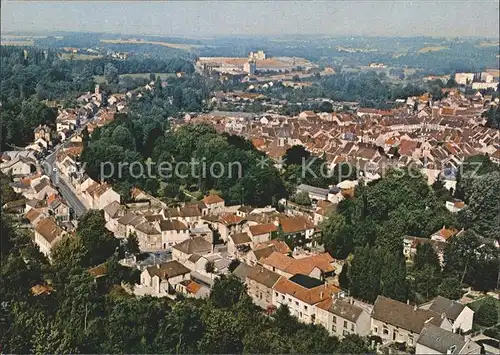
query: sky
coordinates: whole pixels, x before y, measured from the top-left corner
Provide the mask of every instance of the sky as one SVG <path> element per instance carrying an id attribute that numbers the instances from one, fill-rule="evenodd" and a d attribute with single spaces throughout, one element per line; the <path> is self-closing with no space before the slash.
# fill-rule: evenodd
<path id="1" fill-rule="evenodd" d="M 257 0 L 235 1 L 107 1 L 25 1 L 1 0 L 1 33 L 8 31 L 74 31 L 192 37 L 199 38 L 227 35 L 263 35 L 316 34 L 338 36 L 444 36 L 448 37 L 463 36 L 476 36 L 499 37 L 499 1 L 477 0 L 416 0 L 412 1 L 366 0 L 353 2 L 341 1 L 261 1 Z"/>

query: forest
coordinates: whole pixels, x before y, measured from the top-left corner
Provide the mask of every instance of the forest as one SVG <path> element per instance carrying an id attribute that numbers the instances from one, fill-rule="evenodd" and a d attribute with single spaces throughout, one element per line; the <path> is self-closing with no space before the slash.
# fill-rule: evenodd
<path id="1" fill-rule="evenodd" d="M 458 181 L 455 197 L 462 197 L 468 206 L 456 215 L 449 212 L 445 207 L 445 201 L 452 197 L 439 181 L 429 187 L 423 177 L 408 171 L 391 171 L 383 178 L 356 189 L 355 198 L 341 201 L 336 211 L 321 225 L 323 242 L 326 249 L 335 257 L 349 259 L 348 268 L 342 270 L 340 279 L 342 287 L 350 290 L 351 295 L 373 303 L 377 296 L 381 295 L 402 301 L 411 300 L 420 304 L 438 295 L 458 300 L 463 294 L 462 287 L 471 286 L 476 290 L 487 291 L 496 289 L 500 260 L 493 241 L 500 239 L 500 198 L 496 192 L 500 183 L 500 172 L 497 166 L 490 162 L 488 156 L 476 156 L 466 160 Z M 445 246 L 443 260 L 439 260 L 436 250 L 428 244 L 418 245 L 414 264 L 408 266 L 403 255 L 403 236 L 427 237 L 444 227 L 461 231 Z M 476 171 L 472 162 L 480 163 L 481 170 Z"/>

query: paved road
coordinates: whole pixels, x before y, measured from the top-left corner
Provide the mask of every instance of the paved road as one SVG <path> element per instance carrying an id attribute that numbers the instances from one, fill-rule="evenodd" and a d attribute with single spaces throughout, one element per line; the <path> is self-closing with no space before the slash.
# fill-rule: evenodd
<path id="1" fill-rule="evenodd" d="M 76 216 L 79 217 L 83 215 L 87 212 L 87 208 L 82 202 L 77 195 L 68 185 L 61 177 L 56 167 L 55 163 L 56 155 L 57 151 L 66 145 L 68 143 L 64 143 L 64 144 L 56 146 L 53 153 L 46 157 L 43 164 L 43 168 L 45 172 L 50 178 L 52 182 L 58 189 L 61 194 L 68 203 L 73 210 Z"/>

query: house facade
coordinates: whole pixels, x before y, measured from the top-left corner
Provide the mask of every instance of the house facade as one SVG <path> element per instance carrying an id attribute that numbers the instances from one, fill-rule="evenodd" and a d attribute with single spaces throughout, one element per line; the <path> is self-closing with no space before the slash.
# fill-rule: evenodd
<path id="1" fill-rule="evenodd" d="M 331 335 L 339 337 L 340 339 L 350 334 L 356 334 L 363 337 L 369 335 L 370 331 L 370 324 L 371 320 L 368 306 L 361 307 L 356 304 L 358 302 L 351 298 L 338 298 L 332 297 L 316 305 L 316 322 L 328 330 Z"/>
<path id="2" fill-rule="evenodd" d="M 384 343 L 391 342 L 405 343 L 410 346 L 415 346 L 417 339 L 425 324 L 430 323 L 444 329 L 451 331 L 452 327 L 449 321 L 442 315 L 429 310 L 420 309 L 417 307 L 381 296 L 378 296 L 371 315 L 371 335 L 380 337 Z"/>

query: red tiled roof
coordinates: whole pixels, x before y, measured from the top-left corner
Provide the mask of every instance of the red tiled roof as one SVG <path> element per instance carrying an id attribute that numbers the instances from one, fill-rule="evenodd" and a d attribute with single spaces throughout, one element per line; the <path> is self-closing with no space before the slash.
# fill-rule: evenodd
<path id="1" fill-rule="evenodd" d="M 273 289 L 281 293 L 290 295 L 308 304 L 313 305 L 332 297 L 335 294 L 339 293 L 341 290 L 333 285 L 327 284 L 322 285 L 309 289 L 305 288 L 300 285 L 293 282 L 282 276 L 274 286 Z"/>
<path id="2" fill-rule="evenodd" d="M 272 223 L 267 223 L 269 224 L 262 224 L 250 226 L 249 229 L 252 235 L 260 235 L 277 231 L 277 229 L 276 225 Z"/>
<path id="3" fill-rule="evenodd" d="M 224 213 L 219 216 L 219 222 L 225 225 L 232 225 L 237 224 L 243 221 L 244 219 L 240 217 L 233 214 L 228 213 Z"/>
<path id="4" fill-rule="evenodd" d="M 219 203 L 224 202 L 224 201 L 219 195 L 215 194 L 211 195 L 209 195 L 204 197 L 203 202 L 207 205 Z"/>
<path id="5" fill-rule="evenodd" d="M 296 216 L 298 217 L 281 218 L 279 221 L 282 229 L 284 233 L 294 233 L 303 231 L 314 228 L 313 222 L 309 221 L 306 217 L 300 216 Z"/>

